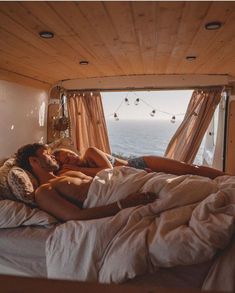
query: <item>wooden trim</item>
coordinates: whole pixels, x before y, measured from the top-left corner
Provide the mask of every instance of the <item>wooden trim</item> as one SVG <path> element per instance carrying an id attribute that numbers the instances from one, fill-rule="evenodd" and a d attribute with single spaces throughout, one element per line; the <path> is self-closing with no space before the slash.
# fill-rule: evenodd
<path id="1" fill-rule="evenodd" d="M 122 76 L 112 77 L 94 78 L 80 79 L 66 80 L 61 82 L 60 85 L 66 89 L 70 90 L 81 89 L 87 89 L 92 90 L 96 89 L 103 90 L 113 90 L 117 89 L 121 90 L 140 89 L 168 89 L 191 88 L 209 86 L 228 85 L 229 79 L 227 75 L 139 75 L 137 76 Z"/>
<path id="2" fill-rule="evenodd" d="M 0 78 L 1 80 L 5 80 L 11 82 L 19 83 L 20 84 L 37 88 L 41 89 L 48 90 L 50 89 L 51 85 L 50 83 L 40 81 L 23 75 L 12 72 L 2 69 L 0 69 Z"/>
<path id="3" fill-rule="evenodd" d="M 154 286 L 142 286 L 124 285 L 126 284 L 118 285 L 112 284 L 110 285 L 94 283 L 82 282 L 69 281 L 61 280 L 52 280 L 36 278 L 5 276 L 1 275 L 0 278 L 0 289 L 1 293 L 6 293 L 11 292 L 18 293 L 22 292 L 27 293 L 35 292 L 33 293 L 60 293 L 69 292 L 73 293 L 78 292 L 94 293 L 92 292 L 113 293 L 147 293 L 151 292 L 166 293 L 198 293 L 202 291 L 197 289 L 179 288 L 162 288 Z M 211 293 L 215 293 L 215 291 L 210 291 Z"/>
<path id="4" fill-rule="evenodd" d="M 235 100 L 231 100 L 229 104 L 228 119 L 227 134 L 226 161 L 225 171 L 229 173 L 230 174 L 235 175 L 235 155 L 234 157 L 235 151 L 235 130 L 234 132 L 235 124 Z"/>

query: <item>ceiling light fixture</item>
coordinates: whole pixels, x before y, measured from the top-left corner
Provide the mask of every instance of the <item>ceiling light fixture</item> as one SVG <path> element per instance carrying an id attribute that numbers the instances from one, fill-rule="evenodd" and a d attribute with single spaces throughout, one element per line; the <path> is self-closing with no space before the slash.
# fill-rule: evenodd
<path id="1" fill-rule="evenodd" d="M 198 57 L 194 56 L 186 56 L 186 60 L 191 61 L 193 61 Z"/>
<path id="2" fill-rule="evenodd" d="M 78 63 L 81 65 L 88 65 L 90 63 L 86 60 L 82 60 Z"/>
<path id="3" fill-rule="evenodd" d="M 205 24 L 205 29 L 208 30 L 216 30 L 221 28 L 222 24 L 221 22 L 217 21 L 213 22 L 210 22 Z"/>
<path id="4" fill-rule="evenodd" d="M 52 39 L 54 37 L 54 33 L 49 31 L 43 31 L 39 32 L 40 37 L 47 39 Z"/>

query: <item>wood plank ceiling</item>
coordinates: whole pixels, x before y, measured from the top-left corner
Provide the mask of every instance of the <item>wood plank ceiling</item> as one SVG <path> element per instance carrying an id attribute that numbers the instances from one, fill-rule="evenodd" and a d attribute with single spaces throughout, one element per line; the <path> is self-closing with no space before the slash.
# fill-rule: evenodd
<path id="1" fill-rule="evenodd" d="M 51 84 L 61 80 L 95 77 L 145 75 L 154 74 L 224 74 L 235 76 L 235 2 L 153 2 L 143 2 L 139 1 L 133 2 L 122 1 L 118 2 L 69 2 L 34 2 L 28 1 L 26 2 L 0 2 L 0 68 L 1 72 L 13 73 Z M 220 21 L 224 25 L 218 30 L 213 31 L 205 30 L 204 25 L 212 21 Z M 39 31 L 51 31 L 55 34 L 53 39 L 42 39 L 39 35 Z M 195 61 L 187 61 L 185 56 L 197 56 Z M 89 65 L 85 66 L 78 63 L 82 60 L 89 60 Z"/>

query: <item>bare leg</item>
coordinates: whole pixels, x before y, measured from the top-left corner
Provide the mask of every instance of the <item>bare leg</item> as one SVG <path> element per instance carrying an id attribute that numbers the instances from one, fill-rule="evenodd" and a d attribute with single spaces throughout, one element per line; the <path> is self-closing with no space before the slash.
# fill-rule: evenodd
<path id="1" fill-rule="evenodd" d="M 212 179 L 218 176 L 225 175 L 225 173 L 219 170 L 204 166 L 200 166 L 187 164 L 183 162 L 170 159 L 158 156 L 143 156 L 144 160 L 148 168 L 152 169 L 153 171 L 160 172 L 164 172 L 173 174 L 178 175 L 190 174 L 202 176 L 212 178 Z"/>
<path id="2" fill-rule="evenodd" d="M 118 158 L 115 158 L 115 162 L 114 166 L 116 167 L 117 166 L 128 166 L 128 161 Z"/>

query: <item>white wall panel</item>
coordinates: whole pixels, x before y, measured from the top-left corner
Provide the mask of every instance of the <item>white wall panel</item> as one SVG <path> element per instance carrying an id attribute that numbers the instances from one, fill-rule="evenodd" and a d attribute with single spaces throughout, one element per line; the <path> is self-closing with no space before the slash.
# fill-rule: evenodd
<path id="1" fill-rule="evenodd" d="M 47 115 L 48 95 L 47 91 L 21 85 L 18 84 L 0 80 L 0 159 L 11 155 L 21 146 L 28 143 L 37 142 L 46 142 L 47 124 L 46 119 Z"/>

